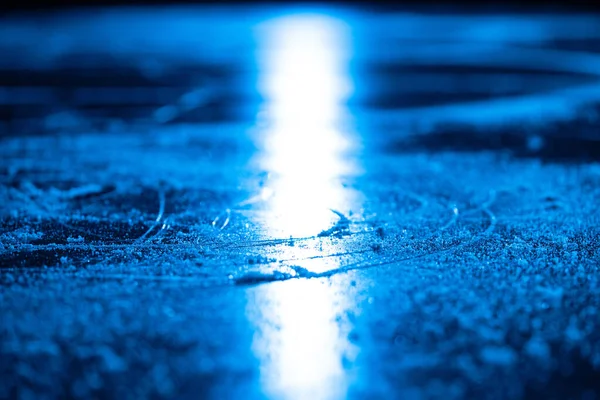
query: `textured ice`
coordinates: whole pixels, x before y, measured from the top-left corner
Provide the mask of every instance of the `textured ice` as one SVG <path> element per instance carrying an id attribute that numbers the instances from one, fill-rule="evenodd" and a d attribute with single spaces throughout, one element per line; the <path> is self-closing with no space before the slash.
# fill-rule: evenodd
<path id="1" fill-rule="evenodd" d="M 243 22 L 204 28 L 216 38 L 214 44 L 187 33 L 201 29 L 193 15 L 163 14 L 159 17 L 178 29 L 170 36 L 151 38 L 133 30 L 103 70 L 78 53 L 122 18 L 154 30 L 157 15 L 131 12 L 90 17 L 90 25 L 65 17 L 64 31 L 91 31 L 81 42 L 51 38 L 55 46 L 42 51 L 44 33 L 24 23 L 21 38 L 33 47 L 16 51 L 24 61 L 53 58 L 46 71 L 32 71 L 30 79 L 60 87 L 65 94 L 100 78 L 106 81 L 106 98 L 141 87 L 158 94 L 142 107 L 103 100 L 90 108 L 65 95 L 64 109 L 6 107 L 8 130 L 0 139 L 0 397 L 36 397 L 277 398 L 597 398 L 600 378 L 600 210 L 600 176 L 597 103 L 578 108 L 583 97 L 565 99 L 568 119 L 547 124 L 543 112 L 527 111 L 524 121 L 495 107 L 493 116 L 504 123 L 488 126 L 465 111 L 471 99 L 484 104 L 490 81 L 505 73 L 513 77 L 495 94 L 508 103 L 520 96 L 595 84 L 597 78 L 564 61 L 559 80 L 509 66 L 500 72 L 477 64 L 456 69 L 448 64 L 422 71 L 376 53 L 396 41 L 474 38 L 503 48 L 517 43 L 563 51 L 575 45 L 595 59 L 594 44 L 583 37 L 595 33 L 595 17 L 532 16 L 487 18 L 354 15 L 357 37 L 380 38 L 382 46 L 358 47 L 353 78 L 357 96 L 349 99 L 348 118 L 331 129 L 318 126 L 328 113 L 325 87 L 319 99 L 279 99 L 280 103 L 304 101 L 300 128 L 318 130 L 320 137 L 306 133 L 286 148 L 286 140 L 263 143 L 271 128 L 297 135 L 293 125 L 247 115 L 257 101 L 245 79 L 258 72 L 244 70 L 234 59 L 252 52 L 248 37 L 240 34 L 242 51 L 218 56 L 207 50 L 232 46 L 236 36 L 216 34 L 221 30 L 248 33 Z M 389 115 L 430 115 L 436 108 L 461 113 L 455 121 L 390 121 Z M 384 88 L 365 84 L 384 70 L 383 83 L 415 77 L 415 88 L 405 82 L 383 102 Z M 140 37 L 154 44 L 154 63 L 132 50 Z M 425 82 L 436 76 L 449 93 L 439 98 Z M 67 74 L 56 66 L 80 56 L 82 63 Z M 0 73 L 1 86 L 17 80 L 6 65 Z M 452 82 L 465 82 L 475 82 L 469 92 L 449 88 Z M 221 88 L 208 100 L 198 82 Z M 434 57 L 414 46 L 421 63 Z M 203 43 L 208 52 L 183 52 Z M 101 45 L 92 59 L 106 59 Z M 1 26 L 5 32 L 18 28 L 17 22 Z M 146 67 L 131 71 L 131 59 Z M 290 119 L 289 110 L 272 110 Z M 290 85 L 304 95 L 302 85 Z"/>

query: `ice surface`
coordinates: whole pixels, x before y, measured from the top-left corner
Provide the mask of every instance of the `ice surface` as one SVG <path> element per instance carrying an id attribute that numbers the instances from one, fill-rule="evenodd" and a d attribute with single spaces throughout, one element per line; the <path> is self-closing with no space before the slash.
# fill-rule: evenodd
<path id="1" fill-rule="evenodd" d="M 0 140 L 0 397 L 70 397 L 249 398 L 517 398 L 548 397 L 595 398 L 600 377 L 600 210 L 600 177 L 596 74 L 570 68 L 523 72 L 523 62 L 490 71 L 471 53 L 472 66 L 443 65 L 426 71 L 376 53 L 382 48 L 356 46 L 354 59 L 349 58 L 347 35 L 398 43 L 400 54 L 410 38 L 430 42 L 454 25 L 453 41 L 474 37 L 503 48 L 518 43 L 567 54 L 565 41 L 596 60 L 593 38 L 598 36 L 593 17 L 502 17 L 491 26 L 486 18 L 353 15 L 352 23 L 307 13 L 260 26 L 268 37 L 300 44 L 283 53 L 284 60 L 305 60 L 307 69 L 281 62 L 269 44 L 240 42 L 243 50 L 220 58 L 207 51 L 190 56 L 181 50 L 205 41 L 182 33 L 155 41 L 155 64 L 143 59 L 141 72 L 130 68 L 131 45 L 140 31 L 123 40 L 109 69 L 76 64 L 68 75 L 54 64 L 46 72 L 32 71 L 30 78 L 64 94 L 60 107 L 2 103 L 8 129 Z M 564 122 L 547 123 L 545 107 L 529 109 L 517 120 L 510 107 L 490 109 L 494 124 L 474 114 L 471 95 L 482 96 L 500 74 L 509 74 L 508 84 L 476 104 L 514 104 L 525 96 L 564 95 Z M 159 16 L 132 12 L 91 18 L 90 35 L 82 43 L 52 39 L 62 56 L 76 50 L 123 18 L 138 21 L 140 30 Z M 226 42 L 207 47 L 233 46 L 252 21 L 234 23 Z M 254 46 L 265 46 L 257 64 L 239 64 L 235 56 L 252 57 Z M 130 99 L 142 87 L 143 106 L 113 100 L 126 91 Z M 95 79 L 106 81 L 105 100 L 93 99 Z M 427 78 L 436 76 L 448 97 L 438 98 Z M 85 31 L 86 24 L 72 19 L 63 30 Z M 405 73 L 417 79 L 384 91 Z M 9 67 L 0 73 L 1 86 L 16 77 Z M 498 22 L 512 21 L 523 33 L 518 35 Z M 29 59 L 47 57 L 34 43 Z M 182 14 L 165 14 L 159 17 L 173 25 Z M 586 96 L 574 96 L 573 87 L 584 87 Z M 403 30 L 382 28 L 397 21 Z M 474 82 L 466 94 L 459 84 Z M 373 23 L 370 34 L 359 21 Z M 200 28 L 190 22 L 180 30 Z M 436 29 L 421 29 L 423 21 Z"/>

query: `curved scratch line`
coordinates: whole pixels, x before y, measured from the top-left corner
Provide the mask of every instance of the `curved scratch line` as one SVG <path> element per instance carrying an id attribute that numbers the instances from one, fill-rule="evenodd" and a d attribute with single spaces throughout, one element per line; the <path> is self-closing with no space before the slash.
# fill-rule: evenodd
<path id="1" fill-rule="evenodd" d="M 223 224 L 220 229 L 222 230 L 229 224 L 230 220 L 231 213 L 230 209 L 227 209 L 226 212 L 227 216 Z"/>
<path id="2" fill-rule="evenodd" d="M 337 253 L 310 256 L 299 258 L 294 258 L 278 260 L 280 263 L 293 262 L 310 260 L 317 259 L 325 259 L 335 257 L 340 257 L 367 253 L 373 251 L 370 249 L 363 249 L 365 250 L 360 250 Z"/>
<path id="3" fill-rule="evenodd" d="M 488 227 L 481 235 L 484 236 L 490 235 L 494 230 L 496 225 L 497 220 L 495 215 L 487 208 L 485 208 L 484 211 L 488 216 L 490 220 L 490 223 Z"/>
<path id="4" fill-rule="evenodd" d="M 276 281 L 281 281 L 304 278 L 323 278 L 330 277 L 337 274 L 349 272 L 355 270 L 363 270 L 385 265 L 401 264 L 420 259 L 422 259 L 455 251 L 479 240 L 488 235 L 494 230 L 496 223 L 496 217 L 489 209 L 496 199 L 496 192 L 492 190 L 486 202 L 476 209 L 470 212 L 481 211 L 486 213 L 490 219 L 490 224 L 484 232 L 477 235 L 465 242 L 432 252 L 399 259 L 389 258 L 376 263 L 355 263 L 344 266 L 319 273 L 310 272 L 301 268 L 295 269 L 297 275 L 293 276 L 286 276 L 282 279 Z M 270 282 L 257 282 L 256 285 L 263 283 L 271 283 Z M 433 235 L 427 236 L 432 238 Z"/>
<path id="5" fill-rule="evenodd" d="M 216 250 L 229 249 L 235 249 L 259 246 L 271 246 L 289 243 L 290 241 L 297 242 L 303 242 L 311 240 L 319 240 L 324 238 L 320 238 L 316 235 L 312 236 L 302 237 L 281 238 L 258 240 L 250 240 L 245 242 L 239 243 L 224 243 L 219 246 L 215 246 L 212 248 Z M 368 231 L 351 232 L 348 236 L 354 236 L 366 234 L 376 234 L 376 230 L 370 230 Z"/>
<path id="6" fill-rule="evenodd" d="M 478 212 L 484 211 L 490 207 L 495 203 L 497 195 L 497 191 L 495 190 L 490 190 L 489 193 L 488 199 L 478 207 L 464 212 L 463 215 L 467 215 L 474 214 Z"/>
<path id="7" fill-rule="evenodd" d="M 440 231 L 443 231 L 447 229 L 456 223 L 459 217 L 458 207 L 453 207 L 452 210 L 452 216 L 450 220 L 444 225 L 440 228 Z"/>
<path id="8" fill-rule="evenodd" d="M 156 226 L 158 226 L 163 216 L 165 207 L 165 195 L 164 190 L 160 189 L 158 193 L 159 199 L 159 208 L 156 219 L 153 225 L 141 236 L 136 240 L 136 242 L 143 241 L 151 232 Z"/>
<path id="9" fill-rule="evenodd" d="M 442 254 L 457 250 L 470 244 L 474 243 L 483 237 L 488 235 L 495 229 L 496 223 L 496 218 L 489 208 L 496 201 L 496 192 L 492 190 L 487 201 L 480 206 L 479 209 L 486 213 L 490 219 L 490 223 L 487 229 L 482 233 L 475 236 L 466 242 L 455 245 L 448 248 L 416 256 L 400 259 L 383 261 L 375 264 L 368 264 L 364 265 L 358 264 L 352 264 L 347 266 L 317 274 L 315 277 L 328 277 L 337 273 L 341 273 L 359 269 L 366 269 L 378 266 L 397 263 L 401 263 Z"/>

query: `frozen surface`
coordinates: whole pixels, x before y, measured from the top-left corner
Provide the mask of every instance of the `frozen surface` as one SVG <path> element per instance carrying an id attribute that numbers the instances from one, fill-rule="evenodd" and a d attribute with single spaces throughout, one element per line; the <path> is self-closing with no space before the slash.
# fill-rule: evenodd
<path id="1" fill-rule="evenodd" d="M 185 13 L 187 23 L 160 41 L 145 31 L 157 20 L 176 26 L 182 12 L 126 11 L 69 24 L 73 16 L 58 19 L 67 38 L 44 48 L 43 29 L 17 21 L 1 29 L 21 29 L 30 48 L 4 49 L 18 55 L 0 71 L 0 109 L 4 119 L 0 143 L 0 398 L 345 398 L 600 398 L 600 210 L 599 78 L 589 62 L 596 60 L 598 29 L 594 17 L 497 16 L 497 26 L 484 17 L 377 16 L 348 13 L 345 21 L 318 14 L 253 13 L 251 18 L 215 28 L 219 13 Z M 206 50 L 190 58 L 189 48 L 206 42 L 185 32 L 184 27 L 214 36 L 209 48 L 242 48 L 221 58 Z M 111 42 L 113 24 L 138 21 L 132 35 Z M 439 57 L 424 51 L 449 31 L 453 46 L 438 44 Z M 107 55 L 101 46 L 87 47 L 97 37 L 122 46 Z M 43 57 L 48 67 L 23 71 L 18 67 Z M 141 55 L 132 51 L 141 36 L 148 49 Z M 69 37 L 69 30 L 90 33 L 79 41 Z M 279 17 L 255 26 L 266 15 Z"/>

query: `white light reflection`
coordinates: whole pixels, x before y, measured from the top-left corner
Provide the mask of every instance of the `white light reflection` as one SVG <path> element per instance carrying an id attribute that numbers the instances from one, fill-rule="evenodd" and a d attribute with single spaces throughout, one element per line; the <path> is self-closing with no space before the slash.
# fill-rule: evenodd
<path id="1" fill-rule="evenodd" d="M 262 27 L 260 89 L 266 98 L 264 116 L 266 124 L 262 139 L 261 168 L 269 172 L 270 177 L 261 196 L 267 208 L 262 221 L 267 237 L 315 238 L 292 246 L 281 246 L 277 251 L 280 259 L 299 260 L 296 264 L 315 272 L 340 266 L 330 259 L 329 264 L 319 261 L 326 253 L 344 251 L 343 239 L 334 250 L 316 235 L 329 229 L 345 214 L 356 208 L 358 194 L 342 186 L 342 176 L 358 173 L 352 155 L 355 145 L 354 137 L 342 128 L 347 118 L 343 104 L 351 88 L 347 67 L 348 34 L 343 23 L 328 17 L 315 15 L 297 15 L 271 21 Z M 261 383 L 266 394 L 273 398 L 323 399 L 344 397 L 348 381 L 343 359 L 352 359 L 356 350 L 349 343 L 339 318 L 341 311 L 348 305 L 347 288 L 337 287 L 327 280 L 310 279 L 290 281 L 260 286 L 249 293 L 248 317 L 257 325 L 253 348 L 261 363 Z M 303 263 L 308 257 L 312 263 Z"/>
<path id="2" fill-rule="evenodd" d="M 342 190 L 340 178 L 343 174 L 352 173 L 354 167 L 346 156 L 354 144 L 348 134 L 340 132 L 340 125 L 343 121 L 343 102 L 350 89 L 345 60 L 347 56 L 345 28 L 341 22 L 322 16 L 295 16 L 273 21 L 265 27 L 265 46 L 263 72 L 260 88 L 267 99 L 264 115 L 269 126 L 263 145 L 262 167 L 272 175 L 265 192 L 269 197 L 268 231 L 274 237 L 303 237 L 315 235 L 331 227 L 338 217 L 331 210 L 347 213 L 350 207 L 348 195 Z"/>

